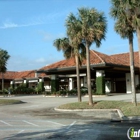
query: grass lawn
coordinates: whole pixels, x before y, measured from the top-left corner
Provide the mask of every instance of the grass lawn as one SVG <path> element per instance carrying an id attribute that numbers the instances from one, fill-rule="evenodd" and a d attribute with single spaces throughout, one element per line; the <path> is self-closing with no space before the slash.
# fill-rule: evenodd
<path id="1" fill-rule="evenodd" d="M 0 105 L 5 105 L 18 104 L 23 103 L 23 102 L 19 100 L 9 99 L 0 99 Z"/>
<path id="2" fill-rule="evenodd" d="M 88 102 L 84 102 L 78 103 L 80 102 L 65 104 L 60 106 L 57 108 L 64 109 L 120 109 L 126 117 L 127 116 L 140 116 L 140 103 L 138 103 L 138 104 L 135 108 L 134 105 L 130 102 L 114 101 L 95 101 L 93 106 L 90 106 L 89 107 Z"/>

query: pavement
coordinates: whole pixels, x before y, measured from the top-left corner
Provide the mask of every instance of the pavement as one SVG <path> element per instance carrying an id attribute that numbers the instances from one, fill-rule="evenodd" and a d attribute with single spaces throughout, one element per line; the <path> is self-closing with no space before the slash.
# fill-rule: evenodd
<path id="1" fill-rule="evenodd" d="M 105 118 L 103 117 L 107 118 L 111 118 L 112 122 L 113 120 L 116 121 L 140 121 L 140 116 L 132 116 L 128 117 L 124 116 L 124 115 L 120 109 L 82 109 L 74 110 L 58 109 L 57 107 L 62 104 L 61 103 L 59 104 L 56 103 L 55 106 L 53 105 L 51 106 L 52 103 L 49 103 L 50 107 L 54 107 L 54 109 L 54 110 L 62 112 L 88 112 L 88 113 L 89 114 L 93 115 L 97 118 Z M 132 94 L 120 93 L 122 94 L 118 93 L 111 93 L 113 94 L 103 95 L 93 95 L 93 100 L 97 101 L 100 100 L 114 100 L 130 102 L 132 101 Z M 69 103 L 75 101 L 75 102 L 77 101 L 72 99 L 76 99 L 78 98 L 74 96 L 45 96 L 43 95 L 44 99 L 46 97 L 46 98 L 50 98 L 51 99 L 55 98 L 56 101 L 58 97 L 58 99 L 61 98 L 65 98 L 66 100 L 67 101 L 63 103 Z M 10 98 L 24 99 L 24 96 L 16 96 L 12 95 Z M 104 112 L 112 112 L 111 115 L 111 117 L 107 116 L 107 117 L 104 115 Z M 88 95 L 86 95 L 82 97 L 83 102 L 84 101 L 88 101 Z M 137 96 L 137 102 L 140 102 L 140 93 L 139 93 L 135 96 Z M 3 96 L 0 96 L 0 98 L 3 98 Z M 31 97 L 35 96 L 36 98 L 36 95 L 34 95 Z M 38 96 L 43 96 L 41 95 L 40 95 Z M 84 113 L 86 114 L 87 114 L 87 113 Z M 117 116 L 116 114 L 117 112 Z M 26 96 L 25 97 L 26 99 Z"/>
<path id="2" fill-rule="evenodd" d="M 25 103 L 21 104 L 9 105 L 4 106 L 0 106 L 0 140 L 19 140 L 17 139 L 24 140 L 28 139 L 35 140 L 44 140 L 48 139 L 55 140 L 64 140 L 68 139 L 77 140 L 104 140 L 112 140 L 112 139 L 116 140 L 121 139 L 125 140 L 126 139 L 128 140 L 127 135 L 127 131 L 132 127 L 139 129 L 139 116 L 136 122 L 133 118 L 129 118 L 129 120 L 125 122 L 123 114 L 119 114 L 117 110 L 77 110 L 73 111 L 59 110 L 53 110 L 60 105 L 66 103 L 77 102 L 77 97 L 44 97 L 41 95 L 34 95 L 32 96 L 19 96 L 5 97 L 1 97 L 1 99 L 16 99 L 21 100 Z M 131 101 L 132 95 L 130 94 L 121 94 L 121 95 L 93 97 L 93 101 L 104 100 L 114 100 Z M 88 101 L 88 97 L 82 97 L 82 101 Z M 138 103 L 140 100 L 140 94 L 138 94 L 137 97 Z"/>

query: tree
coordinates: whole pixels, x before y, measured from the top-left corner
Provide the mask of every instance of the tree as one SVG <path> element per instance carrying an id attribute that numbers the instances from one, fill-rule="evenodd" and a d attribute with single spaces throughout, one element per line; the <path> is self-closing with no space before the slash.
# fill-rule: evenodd
<path id="1" fill-rule="evenodd" d="M 0 70 L 2 78 L 2 90 L 4 90 L 4 78 L 3 73 L 5 73 L 7 71 L 7 67 L 6 67 L 8 59 L 10 58 L 10 56 L 6 50 L 4 50 L 0 49 Z"/>
<path id="2" fill-rule="evenodd" d="M 110 14 L 117 19 L 116 23 L 115 24 L 115 31 L 123 38 L 127 38 L 129 41 L 130 58 L 130 66 L 131 78 L 132 94 L 133 96 L 132 101 L 136 107 L 137 103 L 136 98 L 135 85 L 135 79 L 134 75 L 135 77 L 134 68 L 134 59 L 133 42 L 133 34 L 135 31 L 131 21 L 129 20 L 128 19 L 127 14 L 126 16 L 126 11 L 121 7 L 124 5 L 121 5 L 121 1 L 116 0 L 112 0 L 112 6 L 113 4 Z"/>
<path id="3" fill-rule="evenodd" d="M 85 48 L 83 44 L 81 43 L 77 45 L 77 48 L 76 48 L 72 46 L 72 42 L 70 42 L 69 38 L 64 38 L 60 39 L 61 38 L 57 39 L 54 41 L 54 45 L 57 49 L 58 51 L 62 50 L 64 54 L 64 56 L 67 60 L 68 59 L 72 57 L 75 57 L 76 66 L 77 82 L 78 99 L 78 102 L 81 102 L 82 101 L 81 97 L 80 84 L 80 80 L 79 67 L 81 63 L 81 59 L 84 58 L 84 48 Z"/>
<path id="4" fill-rule="evenodd" d="M 78 9 L 78 17 L 77 17 L 72 14 L 68 17 L 67 24 L 66 23 L 68 32 L 67 33 L 71 40 L 76 43 L 77 42 L 81 42 L 85 45 L 86 49 L 87 69 L 87 80 L 89 99 L 89 105 L 93 105 L 93 102 L 91 90 L 91 81 L 90 64 L 90 54 L 89 49 L 92 44 L 95 43 L 97 47 L 100 47 L 102 38 L 103 39 L 105 39 L 106 27 L 106 18 L 105 18 L 103 13 L 102 12 L 98 12 L 96 9 L 92 8 L 91 9 L 87 8 L 82 8 Z"/>
<path id="5" fill-rule="evenodd" d="M 131 23 L 131 27 L 132 25 L 137 34 L 138 43 L 139 57 L 139 80 L 140 78 L 140 9 L 139 11 L 140 7 L 140 1 L 138 0 L 122 0 L 124 1 L 116 0 L 112 0 L 111 3 L 112 1 L 111 15 L 115 18 L 123 13 L 125 13 L 125 15 L 129 23 L 130 25 Z"/>

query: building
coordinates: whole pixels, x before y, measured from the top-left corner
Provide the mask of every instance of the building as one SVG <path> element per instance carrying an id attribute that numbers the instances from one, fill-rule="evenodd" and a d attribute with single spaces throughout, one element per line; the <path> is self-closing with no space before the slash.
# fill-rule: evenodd
<path id="1" fill-rule="evenodd" d="M 39 82 L 42 82 L 44 78 L 45 80 L 46 76 L 46 75 L 42 73 L 43 74 L 38 75 L 37 71 L 35 70 L 31 70 L 29 71 L 21 71 L 17 72 L 7 71 L 7 72 L 3 74 L 4 84 L 4 88 L 6 88 L 6 89 L 10 87 L 11 86 L 15 87 L 14 88 L 19 86 L 21 84 L 26 84 L 27 82 L 28 86 L 28 87 L 33 88 L 35 88 Z M 2 74 L 0 77 L 1 80 L 0 81 L 0 89 L 2 89 Z"/>
<path id="2" fill-rule="evenodd" d="M 130 64 L 129 53 L 125 53 L 112 55 L 108 55 L 92 50 L 90 52 L 91 80 L 91 84 L 92 88 L 96 87 L 96 91 L 98 88 L 96 84 L 96 79 L 100 77 L 104 77 L 105 83 L 105 91 L 109 93 L 131 93 L 131 85 L 130 68 Z M 5 82 L 7 79 L 7 85 L 6 87 L 11 84 L 15 86 L 17 86 L 22 83 L 28 83 L 29 87 L 35 87 L 40 81 L 44 82 L 44 86 L 46 91 L 50 91 L 52 90 L 52 86 L 51 86 L 53 83 L 53 88 L 55 88 L 55 90 L 59 90 L 64 89 L 70 90 L 76 87 L 76 75 L 75 58 L 71 58 L 67 60 L 63 60 L 41 68 L 39 70 L 27 71 L 18 72 L 6 72 L 4 78 L 5 76 Z M 82 64 L 80 68 L 80 74 L 81 86 L 87 87 L 86 66 L 86 60 L 83 60 Z M 138 51 L 134 53 L 135 76 L 135 86 L 139 84 L 139 58 Z M 8 80 L 6 75 L 10 74 L 11 73 L 11 75 Z"/>
<path id="3" fill-rule="evenodd" d="M 129 57 L 129 53 L 125 53 L 112 55 L 108 55 L 92 50 L 90 52 L 90 56 L 91 76 L 91 84 L 92 88 L 96 87 L 96 89 L 98 88 L 96 84 L 96 78 L 99 77 L 104 77 L 105 79 L 105 91 L 111 93 L 109 92 L 116 93 L 131 93 L 131 87 L 130 68 L 130 64 L 129 66 L 130 61 Z M 59 89 L 56 86 L 57 90 L 61 89 L 66 89 L 70 90 L 76 87 L 76 73 L 75 60 L 76 59 L 72 58 L 71 59 L 65 60 L 60 61 L 50 65 L 44 67 L 38 70 L 39 73 L 45 73 L 50 76 L 51 80 L 52 81 L 56 81 L 56 83 L 59 83 Z M 80 68 L 80 72 L 81 86 L 87 87 L 86 66 L 86 60 L 83 60 L 82 64 Z M 138 60 L 139 62 L 138 56 L 138 52 L 134 52 L 135 78 L 135 84 L 138 85 L 139 83 L 139 65 Z"/>

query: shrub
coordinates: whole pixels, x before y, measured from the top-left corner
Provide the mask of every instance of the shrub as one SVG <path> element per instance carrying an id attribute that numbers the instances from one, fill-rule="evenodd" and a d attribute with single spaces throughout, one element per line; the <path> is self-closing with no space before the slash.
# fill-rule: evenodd
<path id="1" fill-rule="evenodd" d="M 14 94 L 30 94 L 35 92 L 35 89 L 31 88 L 28 88 L 24 85 L 26 84 L 21 84 L 20 86 L 16 87 L 13 91 Z"/>

